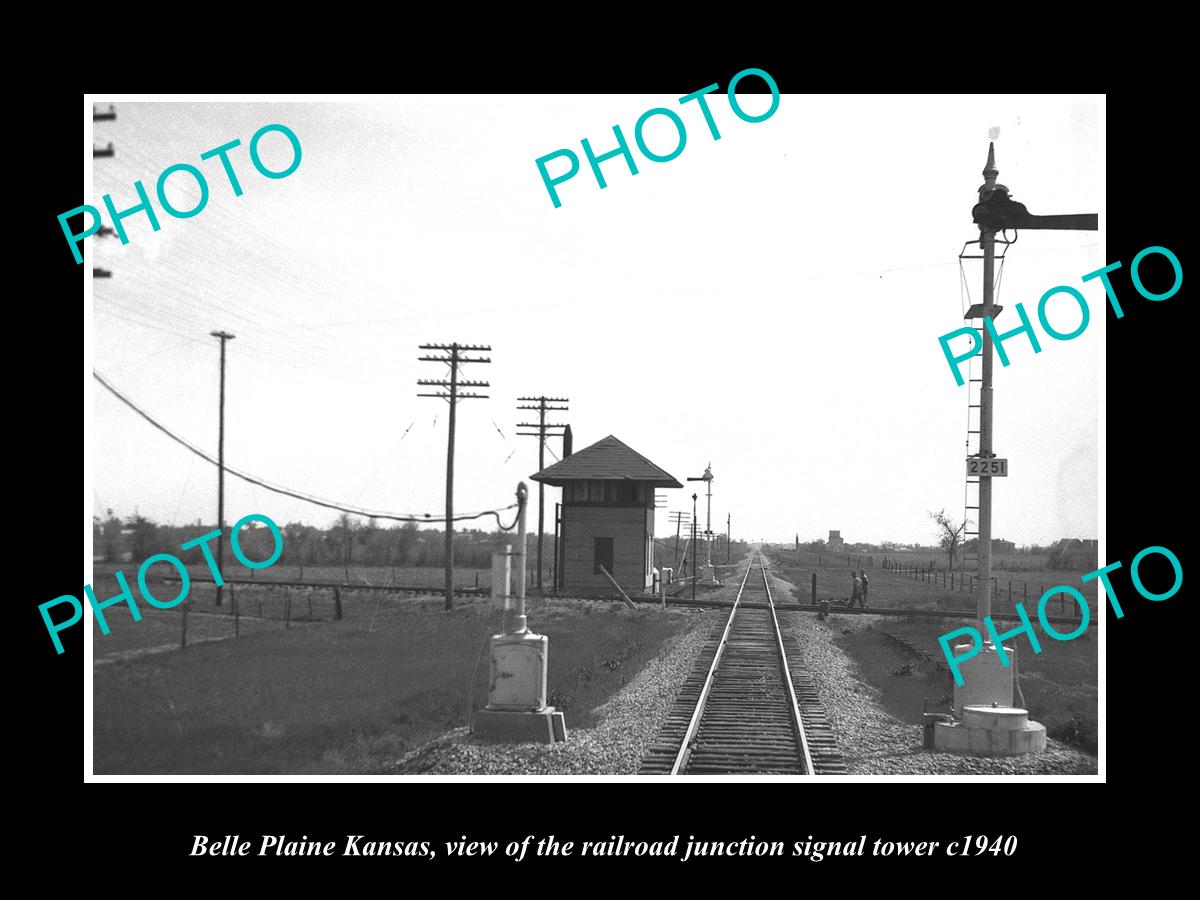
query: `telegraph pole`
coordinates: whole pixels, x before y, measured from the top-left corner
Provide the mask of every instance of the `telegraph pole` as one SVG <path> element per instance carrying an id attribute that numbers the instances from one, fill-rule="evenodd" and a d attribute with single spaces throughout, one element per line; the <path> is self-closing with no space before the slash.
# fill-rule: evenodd
<path id="1" fill-rule="evenodd" d="M 449 380 L 417 380 L 419 386 L 440 388 L 436 393 L 418 393 L 417 397 L 431 397 L 445 399 L 449 405 L 446 493 L 445 536 L 445 609 L 453 609 L 454 566 L 453 553 L 453 496 L 454 450 L 456 422 L 456 404 L 461 399 L 482 399 L 488 396 L 477 393 L 472 389 L 490 387 L 489 382 L 459 380 L 459 366 L 471 363 L 491 363 L 490 358 L 470 356 L 475 351 L 491 352 L 490 346 L 452 343 L 448 345 L 420 345 L 419 350 L 434 351 L 448 355 L 421 356 L 418 361 L 441 362 L 449 365 Z"/>
<path id="2" fill-rule="evenodd" d="M 681 524 L 685 522 L 688 518 L 688 513 L 680 511 L 670 513 L 670 516 L 674 521 L 676 525 L 676 531 L 674 561 L 675 571 L 678 575 L 679 569 L 679 550 L 680 532 Z"/>
<path id="3" fill-rule="evenodd" d="M 93 108 L 93 121 L 113 121 L 117 118 L 114 107 L 110 104 L 107 112 L 100 112 Z M 93 157 L 114 157 L 113 143 L 109 142 L 107 150 L 98 150 L 93 143 Z M 93 265 L 93 278 L 112 278 L 112 271 Z M 97 236 L 103 237 L 116 235 L 114 229 L 103 224 L 97 232 Z"/>
<path id="4" fill-rule="evenodd" d="M 539 396 L 518 398 L 519 403 L 532 403 L 537 405 L 519 405 L 516 409 L 537 411 L 539 415 L 538 424 L 518 423 L 518 427 L 536 428 L 537 432 L 517 433 L 521 436 L 530 436 L 539 438 L 538 472 L 545 468 L 544 454 L 546 447 L 547 429 L 567 429 L 567 425 L 546 423 L 546 412 L 551 411 L 566 411 L 569 407 L 550 405 L 556 403 L 569 403 L 569 398 Z M 543 588 L 542 556 L 543 548 L 544 514 L 544 484 L 539 480 L 538 501 L 537 576 L 536 581 L 539 594 Z"/>
<path id="5" fill-rule="evenodd" d="M 234 339 L 235 335 L 222 331 L 214 331 L 209 333 L 220 340 L 220 378 L 219 401 L 218 474 L 218 526 L 219 534 L 217 540 L 217 571 L 223 575 L 224 524 L 224 420 L 225 398 L 226 342 L 230 339 Z M 215 601 L 217 608 L 222 605 L 222 587 L 219 583 L 216 587 L 216 597 Z"/>
<path id="6" fill-rule="evenodd" d="M 696 506 L 697 494 L 693 493 L 692 497 L 693 501 L 692 528 L 693 568 L 692 587 L 692 598 L 695 602 L 696 590 L 696 582 L 699 577 L 699 573 L 695 570 L 698 568 L 695 564 L 696 519 Z"/>

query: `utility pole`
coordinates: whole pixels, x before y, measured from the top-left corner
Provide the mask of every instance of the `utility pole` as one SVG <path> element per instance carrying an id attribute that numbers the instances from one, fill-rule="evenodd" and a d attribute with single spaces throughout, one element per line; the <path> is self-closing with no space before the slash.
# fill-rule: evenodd
<path id="1" fill-rule="evenodd" d="M 1007 186 L 997 183 L 998 171 L 995 164 L 994 143 L 989 143 L 988 157 L 983 172 L 985 183 L 978 188 L 979 201 L 972 210 L 973 220 L 979 227 L 983 266 L 983 283 L 982 304 L 972 306 L 965 315 L 966 319 L 983 318 L 980 412 L 979 459 L 993 459 L 993 341 L 988 320 L 994 321 L 1002 308 L 994 305 L 995 235 L 1010 228 L 1016 230 L 1098 230 L 1097 214 L 1057 215 L 1042 216 L 1030 214 L 1024 205 L 1011 200 Z M 983 620 L 991 614 L 991 590 L 992 476 L 981 474 L 979 478 L 978 575 L 977 618 L 980 632 L 985 634 Z"/>
<path id="2" fill-rule="evenodd" d="M 219 401 L 218 474 L 218 526 L 219 534 L 217 540 L 217 571 L 223 575 L 224 527 L 224 421 L 225 397 L 226 343 L 229 339 L 234 339 L 235 335 L 222 331 L 214 331 L 209 333 L 220 340 L 220 378 Z M 218 608 L 222 605 L 222 586 L 217 584 L 215 603 Z"/>
<path id="3" fill-rule="evenodd" d="M 518 423 L 518 427 L 536 428 L 537 432 L 517 433 L 521 436 L 530 436 L 539 438 L 538 472 L 545 468 L 544 456 L 546 447 L 547 429 L 567 429 L 567 424 L 546 423 L 546 412 L 551 411 L 567 411 L 569 406 L 557 406 L 549 404 L 560 403 L 565 404 L 569 402 L 568 398 L 539 396 L 518 398 L 519 403 L 532 403 L 537 405 L 519 405 L 516 409 L 537 411 L 539 415 L 538 424 Z M 539 480 L 538 501 L 537 577 L 536 581 L 539 594 L 543 589 L 542 555 L 543 549 L 544 511 L 544 484 Z"/>
<path id="4" fill-rule="evenodd" d="M 93 108 L 93 121 L 113 121 L 117 118 L 114 107 L 110 104 L 107 112 L 100 112 Z M 93 143 L 93 157 L 110 157 L 114 156 L 113 144 L 110 142 L 106 151 L 97 149 Z M 93 278 L 112 278 L 112 271 L 93 265 Z M 102 237 L 115 235 L 115 231 L 111 226 L 102 225 L 97 232 L 97 236 Z"/>
<path id="5" fill-rule="evenodd" d="M 418 393 L 417 397 L 431 397 L 445 399 L 449 405 L 446 493 L 445 536 L 445 609 L 453 609 L 454 566 L 453 553 L 453 495 L 454 451 L 456 420 L 456 404 L 461 399 L 482 399 L 488 396 L 477 393 L 472 389 L 490 387 L 489 382 L 459 380 L 459 366 L 471 363 L 491 363 L 490 358 L 470 356 L 471 352 L 491 352 L 491 346 L 452 343 L 448 345 L 419 345 L 420 350 L 442 353 L 449 355 L 421 356 L 418 361 L 441 362 L 449 365 L 449 380 L 418 380 L 418 386 L 435 387 L 442 390 L 430 393 Z M 524 547 L 520 551 L 524 561 Z"/>
<path id="6" fill-rule="evenodd" d="M 681 526 L 688 518 L 689 514 L 683 511 L 669 513 L 676 525 L 676 531 L 674 561 L 675 572 L 679 573 L 679 550 L 680 530 Z"/>
<path id="7" fill-rule="evenodd" d="M 693 567 L 692 590 L 692 598 L 695 602 L 696 592 L 696 582 L 699 576 L 695 562 L 696 521 L 696 506 L 697 494 L 693 493 L 692 497 L 693 501 L 692 528 Z"/>

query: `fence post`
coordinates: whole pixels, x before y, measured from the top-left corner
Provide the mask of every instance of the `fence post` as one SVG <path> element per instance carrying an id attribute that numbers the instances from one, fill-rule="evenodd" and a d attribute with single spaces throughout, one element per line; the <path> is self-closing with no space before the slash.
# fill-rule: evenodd
<path id="1" fill-rule="evenodd" d="M 290 587 L 285 590 L 285 628 L 290 628 L 290 618 L 291 600 Z"/>
<path id="2" fill-rule="evenodd" d="M 186 599 L 182 605 L 182 623 L 181 646 L 182 648 L 186 648 L 187 644 L 187 626 L 188 610 L 190 603 L 190 599 Z"/>
<path id="3" fill-rule="evenodd" d="M 811 590 L 812 604 L 817 605 L 817 575 L 815 571 L 811 577 Z"/>
<path id="4" fill-rule="evenodd" d="M 1011 606 L 1013 602 L 1012 597 L 1012 582 L 1013 581 L 1009 580 L 1008 585 L 1008 601 Z"/>
<path id="5" fill-rule="evenodd" d="M 333 589 L 334 594 L 335 612 L 335 620 L 341 621 L 343 617 L 340 587 L 335 586 Z"/>

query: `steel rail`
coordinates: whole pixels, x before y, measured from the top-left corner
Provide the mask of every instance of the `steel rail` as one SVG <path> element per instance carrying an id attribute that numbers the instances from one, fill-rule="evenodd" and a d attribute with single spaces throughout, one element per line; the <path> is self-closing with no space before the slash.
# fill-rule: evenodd
<path id="1" fill-rule="evenodd" d="M 788 695 L 790 712 L 796 737 L 803 759 L 806 774 L 812 776 L 815 772 L 798 704 L 783 642 L 780 628 L 763 560 L 763 555 L 759 552 L 759 562 L 775 632 L 776 642 Z"/>
<path id="2" fill-rule="evenodd" d="M 686 764 L 691 752 L 693 742 L 699 727 L 711 688 L 728 640 L 733 621 L 753 563 L 751 562 L 748 566 L 720 640 L 720 644 L 707 673 L 705 682 L 669 774 L 673 776 L 679 775 Z"/>

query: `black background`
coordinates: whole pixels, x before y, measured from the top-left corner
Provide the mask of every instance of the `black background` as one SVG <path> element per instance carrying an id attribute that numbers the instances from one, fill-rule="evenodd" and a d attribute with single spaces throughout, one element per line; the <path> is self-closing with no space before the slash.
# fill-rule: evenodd
<path id="1" fill-rule="evenodd" d="M 1128 581 L 1128 561 L 1148 544 L 1169 546 L 1189 571 L 1183 520 L 1194 403 L 1184 371 L 1191 335 L 1184 322 L 1188 267 L 1182 221 L 1195 163 L 1173 126 L 1183 114 L 1173 92 L 1133 85 L 1107 97 L 1107 260 L 1125 263 L 1112 277 L 1127 315 L 1119 321 L 1107 310 L 1107 557 L 1126 564 L 1113 578 L 1127 616 L 1107 621 L 1107 784 L 1076 787 L 1024 780 L 906 784 L 589 784 L 514 780 L 501 783 L 239 784 L 83 784 L 82 626 L 62 635 L 68 652 L 55 656 L 36 604 L 81 589 L 78 515 L 81 494 L 79 405 L 87 402 L 89 374 L 83 365 L 81 280 L 91 274 L 74 263 L 55 216 L 86 201 L 80 183 L 84 97 L 67 89 L 37 101 L 36 179 L 22 179 L 31 195 L 18 216 L 10 206 L 10 232 L 40 260 L 25 297 L 11 299 L 24 325 L 10 340 L 20 384 L 9 395 L 9 448 L 29 499 L 13 513 L 18 533 L 41 536 L 26 543 L 32 563 L 10 567 L 10 603 L 21 611 L 29 642 L 16 679 L 21 720 L 8 738 L 20 757 L 13 774 L 30 796 L 19 819 L 28 827 L 28 847 L 62 861 L 82 855 L 86 870 L 113 879 L 128 865 L 166 866 L 186 884 L 225 883 L 252 869 L 271 869 L 271 878 L 306 884 L 321 872 L 352 873 L 414 887 L 414 873 L 439 873 L 438 883 L 465 887 L 475 874 L 507 870 L 552 876 L 590 871 L 594 886 L 629 890 L 628 875 L 638 870 L 664 877 L 760 874 L 781 879 L 874 872 L 899 876 L 956 872 L 970 876 L 1041 865 L 1065 872 L 1090 845 L 1170 841 L 1171 828 L 1154 817 L 1171 806 L 1186 767 L 1183 745 L 1168 726 L 1191 700 L 1193 679 L 1184 677 L 1186 589 L 1162 604 L 1140 599 Z M 970 834 L 1019 835 L 1017 859 L 890 860 L 718 859 L 698 863 L 528 859 L 518 867 L 506 860 L 307 859 L 188 859 L 194 834 L 236 834 L 253 841 L 267 832 L 343 842 L 346 834 L 365 834 L 370 841 L 518 840 L 530 833 L 580 841 L 622 834 L 632 840 L 663 840 L 676 834 L 721 840 L 851 840 L 862 834 L 889 839 L 949 841 Z M 503 83 L 438 73 L 399 78 L 389 89 L 513 92 L 674 91 L 677 97 L 754 65 L 772 73 L 784 93 L 852 89 L 846 81 L 823 82 L 798 63 L 747 54 L 743 59 L 625 68 L 617 79 L 596 68 L 575 74 L 560 66 L 550 75 L 533 64 Z M 1154 304 L 1137 295 L 1129 280 L 1129 261 L 1151 244 L 1169 247 L 1184 265 L 1185 288 L 1169 300 Z M 855 85 L 858 90 L 922 90 L 922 85 L 894 83 L 890 76 Z M 973 185 L 964 185 L 964 234 L 969 233 Z M 560 892 L 566 882 L 538 879 L 539 890 Z M 273 90 L 330 89 L 325 85 L 289 84 Z M 1150 587 L 1163 588 L 1147 568 L 1143 576 Z M 1155 267 L 1150 259 L 1144 280 L 1154 285 Z M 90 498 L 84 497 L 84 529 L 89 527 Z"/>

